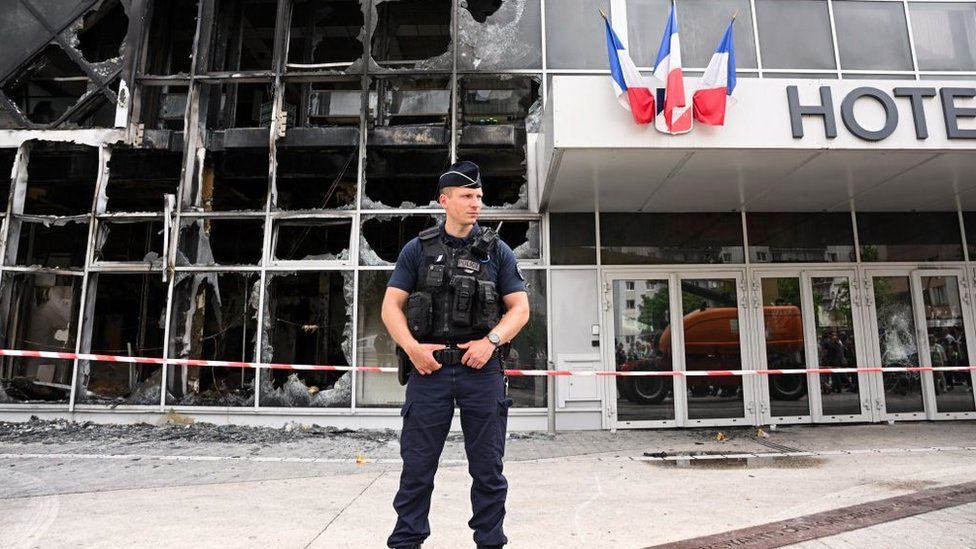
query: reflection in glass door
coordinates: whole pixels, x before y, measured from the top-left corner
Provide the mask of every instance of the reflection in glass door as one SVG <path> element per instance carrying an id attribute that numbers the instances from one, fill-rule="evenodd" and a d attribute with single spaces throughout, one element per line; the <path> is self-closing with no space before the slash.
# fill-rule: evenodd
<path id="1" fill-rule="evenodd" d="M 760 278 L 762 316 L 762 331 L 765 359 L 764 369 L 806 369 L 806 360 L 804 340 L 804 315 L 801 296 L 801 280 L 799 276 L 764 276 Z M 810 408 L 807 374 L 779 374 L 763 376 L 759 379 L 765 386 L 769 407 L 767 418 L 796 418 L 804 415 L 809 420 Z"/>
<path id="2" fill-rule="evenodd" d="M 669 284 L 667 280 L 633 279 L 612 280 L 612 310 L 613 314 L 615 371 L 672 371 L 673 367 L 670 357 L 671 323 Z M 639 426 L 631 422 L 675 420 L 674 397 L 674 378 L 669 376 L 616 377 L 616 419 L 626 426 Z"/>
<path id="3" fill-rule="evenodd" d="M 809 273 L 815 343 L 811 366 L 822 368 L 858 368 L 858 325 L 855 319 L 855 309 L 860 303 L 857 298 L 852 299 L 853 273 Z M 865 374 L 814 374 L 819 387 L 820 415 L 825 420 L 845 420 L 864 419 L 861 414 L 867 414 L 870 410 L 864 403 L 869 402 L 867 378 Z"/>
<path id="4" fill-rule="evenodd" d="M 945 274 L 937 273 L 929 274 L 923 271 L 915 275 L 920 289 L 925 325 L 925 352 L 922 357 L 928 357 L 928 366 L 936 367 L 951 366 L 962 366 L 970 364 L 967 332 L 961 300 L 959 279 L 962 273 Z M 976 412 L 974 400 L 971 371 L 954 372 L 932 372 L 936 413 Z"/>
<path id="5" fill-rule="evenodd" d="M 702 278 L 681 278 L 684 366 L 687 371 L 718 370 L 741 370 L 743 363 L 742 315 L 738 295 L 740 274 L 726 277 Z M 711 424 L 744 422 L 746 411 L 744 402 L 752 402 L 751 394 L 746 394 L 753 384 L 744 384 L 742 376 L 690 376 L 685 379 L 687 395 L 687 417 L 690 423 L 703 424 L 708 420 L 724 420 L 706 422 Z"/>

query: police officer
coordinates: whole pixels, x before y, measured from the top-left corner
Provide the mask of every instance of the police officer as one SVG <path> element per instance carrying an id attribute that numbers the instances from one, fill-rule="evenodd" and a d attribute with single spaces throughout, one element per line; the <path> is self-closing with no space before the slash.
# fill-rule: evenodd
<path id="1" fill-rule="evenodd" d="M 469 523 L 478 548 L 500 547 L 508 542 L 503 530 L 507 482 L 502 473 L 508 407 L 500 355 L 529 319 L 529 307 L 524 280 L 518 269 L 514 253 L 491 229 L 479 227 L 477 221 L 482 205 L 482 186 L 478 166 L 468 160 L 455 163 L 438 180 L 439 203 L 447 213 L 444 223 L 424 231 L 402 248 L 383 300 L 382 318 L 406 365 L 412 366 L 407 382 L 406 397 L 402 410 L 401 455 L 403 462 L 399 489 L 393 504 L 399 518 L 387 542 L 390 548 L 419 547 L 430 534 L 428 518 L 435 473 L 457 404 L 461 413 L 461 424 L 472 483 L 471 491 L 472 517 Z"/>

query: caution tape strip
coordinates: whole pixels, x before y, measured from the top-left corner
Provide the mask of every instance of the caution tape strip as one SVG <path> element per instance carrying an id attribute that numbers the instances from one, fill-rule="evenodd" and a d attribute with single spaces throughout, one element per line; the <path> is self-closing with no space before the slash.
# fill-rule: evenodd
<path id="1" fill-rule="evenodd" d="M 505 369 L 504 374 L 510 376 L 554 376 L 635 377 L 719 377 L 765 375 L 829 374 L 864 373 L 948 372 L 976 371 L 976 366 L 931 367 L 915 366 L 908 367 L 834 368 L 732 370 L 656 371 L 608 371 L 532 370 Z M 248 362 L 193 359 L 138 357 L 115 355 L 46 351 L 0 349 L 0 356 L 73 360 L 161 365 L 169 364 L 192 367 L 217 367 L 285 370 L 395 373 L 397 368 L 389 367 L 320 365 Z"/>

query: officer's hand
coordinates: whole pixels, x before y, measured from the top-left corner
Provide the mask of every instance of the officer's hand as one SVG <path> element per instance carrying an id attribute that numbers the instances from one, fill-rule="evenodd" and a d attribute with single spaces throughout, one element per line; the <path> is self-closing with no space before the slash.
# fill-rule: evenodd
<path id="1" fill-rule="evenodd" d="M 466 343 L 457 345 L 458 348 L 467 349 L 462 359 L 462 363 L 468 366 L 477 369 L 481 369 L 490 359 L 496 347 L 486 338 L 481 339 L 470 341 Z"/>
<path id="2" fill-rule="evenodd" d="M 440 369 L 442 365 L 434 358 L 432 353 L 437 350 L 445 349 L 445 345 L 418 343 L 406 351 L 416 370 L 422 375 L 428 375 Z"/>

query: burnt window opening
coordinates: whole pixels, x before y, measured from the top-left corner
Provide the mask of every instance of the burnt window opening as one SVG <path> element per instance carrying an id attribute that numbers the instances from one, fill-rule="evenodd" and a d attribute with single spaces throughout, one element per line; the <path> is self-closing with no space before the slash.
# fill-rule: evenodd
<path id="1" fill-rule="evenodd" d="M 12 173 L 13 167 L 17 153 L 17 149 L 0 149 L 0 212 L 6 212 L 8 204 L 10 191 L 10 186 L 13 178 Z"/>
<path id="2" fill-rule="evenodd" d="M 170 343 L 172 356 L 179 358 L 254 362 L 257 327 L 256 308 L 259 275 L 252 273 L 208 273 L 188 274 L 175 285 L 171 331 L 173 335 Z M 254 406 L 254 370 L 250 368 L 210 367 L 192 367 L 176 365 L 169 367 L 168 390 L 176 404 L 212 406 Z"/>
<path id="3" fill-rule="evenodd" d="M 437 197 L 436 188 L 438 178 L 450 165 L 450 150 L 446 148 L 389 147 L 367 146 L 367 154 L 365 172 L 366 183 L 363 208 L 404 208 L 429 206 L 436 202 Z"/>
<path id="4" fill-rule="evenodd" d="M 31 150 L 27 167 L 28 177 L 23 213 L 35 215 L 75 215 L 91 213 L 99 167 L 98 152 L 96 148 L 54 143 L 35 143 Z"/>
<path id="5" fill-rule="evenodd" d="M 163 254 L 163 221 L 127 221 L 123 222 L 109 221 L 102 221 L 99 225 L 99 235 L 95 255 L 97 261 L 112 262 L 130 262 L 161 263 L 161 258 Z"/>
<path id="6" fill-rule="evenodd" d="M 351 235 L 352 219 L 318 219 L 316 220 L 285 220 L 277 222 L 274 247 L 274 257 L 280 261 L 304 261 L 348 259 Z"/>
<path id="7" fill-rule="evenodd" d="M 219 130 L 233 128 L 247 128 L 270 127 L 273 109 L 272 84 L 268 83 L 231 83 L 206 85 L 205 89 L 209 94 L 206 122 L 207 128 Z"/>
<path id="8" fill-rule="evenodd" d="M 421 215 L 408 216 L 388 217 L 385 216 L 364 218 L 361 231 L 360 260 L 362 265 L 391 265 L 395 263 L 403 246 L 425 229 L 436 225 L 439 221 L 431 216 Z"/>
<path id="9" fill-rule="evenodd" d="M 358 0 L 309 0 L 295 2 L 293 9 L 289 38 L 288 61 L 289 69 L 302 68 L 290 65 L 317 64 L 330 64 L 343 65 L 361 58 L 364 52 L 363 44 L 360 39 L 364 24 L 364 12 Z"/>
<path id="10" fill-rule="evenodd" d="M 380 66 L 392 68 L 450 68 L 453 62 L 450 49 L 451 41 L 451 0 L 379 0 L 375 5 L 374 20 L 376 24 L 372 34 L 371 56 Z"/>
<path id="11" fill-rule="evenodd" d="M 330 127 L 337 126 L 344 127 L 359 127 L 362 101 L 360 80 L 329 82 L 301 82 L 287 83 L 284 88 L 285 94 L 284 101 L 285 109 L 289 116 L 288 127 Z"/>
<path id="12" fill-rule="evenodd" d="M 15 261 L 15 265 L 28 266 L 35 265 L 52 268 L 84 268 L 89 228 L 88 223 L 69 222 L 61 225 L 53 224 L 45 226 L 43 223 L 22 221 L 19 225 Z"/>
<path id="13" fill-rule="evenodd" d="M 542 63 L 541 34 L 541 2 L 529 0 L 467 0 L 467 10 L 458 10 L 458 68 L 472 70 L 527 69 L 541 69 Z"/>
<path id="14" fill-rule="evenodd" d="M 183 218 L 180 234 L 178 265 L 255 265 L 261 262 L 262 255 L 264 223 L 263 219 Z"/>
<path id="15" fill-rule="evenodd" d="M 161 2 L 154 2 L 146 50 L 146 60 L 143 72 L 147 74 L 162 75 L 189 74 L 192 66 L 192 48 L 197 24 L 198 4 L 197 0 L 169 0 Z"/>
<path id="16" fill-rule="evenodd" d="M 6 273 L 3 277 L 2 313 L 0 320 L 6 348 L 14 349 L 74 352 L 82 281 L 81 277 L 34 273 Z M 71 360 L 58 360 L 43 358 L 2 357 L 0 361 L 0 403 L 21 402 L 67 402 L 70 394 L 73 364 Z"/>
<path id="17" fill-rule="evenodd" d="M 279 148 L 277 157 L 276 200 L 276 208 L 283 210 L 329 209 L 352 207 L 356 202 L 358 160 L 359 148 L 349 148 L 330 150 L 298 150 Z"/>
<path id="18" fill-rule="evenodd" d="M 168 194 L 177 195 L 182 169 L 182 154 L 175 152 L 118 148 L 113 150 L 108 165 L 109 175 L 105 191 L 107 201 L 105 209 L 108 212 L 161 212 L 165 210 L 164 195 Z"/>
<path id="19" fill-rule="evenodd" d="M 77 46 L 85 59 L 91 63 L 97 63 L 120 57 L 128 26 L 128 18 L 119 0 L 109 0 L 101 4 L 98 9 L 88 12 L 82 19 L 82 27 L 77 36 L 78 42 Z"/>
<path id="20" fill-rule="evenodd" d="M 186 107 L 188 98 L 188 86 L 182 85 L 174 85 L 154 86 L 142 85 L 141 92 L 139 119 L 140 123 L 147 129 L 182 131 L 184 128 Z"/>
<path id="21" fill-rule="evenodd" d="M 30 122 L 40 125 L 49 125 L 61 119 L 86 93 L 92 84 L 88 77 L 68 55 L 57 44 L 49 44 L 18 74 L 7 82 L 2 90 Z"/>
<path id="22" fill-rule="evenodd" d="M 523 209 L 528 208 L 525 152 L 524 147 L 516 148 L 458 148 L 458 160 L 468 160 L 478 164 L 483 184 L 483 204 L 488 207 L 504 207 L 514 209 Z"/>
<path id="23" fill-rule="evenodd" d="M 499 236 L 513 251 L 517 259 L 526 260 L 536 260 L 541 258 L 539 223 L 535 221 L 521 221 L 505 220 L 500 222 L 492 221 L 479 222 L 479 225 L 492 228 L 498 232 Z"/>
<path id="24" fill-rule="evenodd" d="M 163 353 L 164 321 L 167 285 L 158 274 L 131 274 L 93 273 L 90 291 L 94 294 L 90 348 L 92 353 L 149 357 L 161 357 Z M 157 365 L 133 364 L 110 362 L 90 362 L 82 367 L 80 392 L 75 399 L 93 403 L 108 402 L 143 405 L 159 405 L 160 399 L 161 367 Z"/>
<path id="25" fill-rule="evenodd" d="M 391 126 L 408 126 L 447 129 L 450 125 L 451 87 L 449 78 L 440 76 L 432 77 L 393 77 L 377 78 L 372 81 L 370 93 L 376 96 L 370 98 L 371 107 L 369 120 L 374 139 L 383 139 L 381 128 Z M 428 141 L 446 142 L 446 134 L 442 136 L 438 131 L 419 135 L 415 138 Z M 407 135 L 400 138 L 407 139 Z M 393 137 L 401 135 L 396 133 Z"/>
<path id="26" fill-rule="evenodd" d="M 263 361 L 290 364 L 347 365 L 351 342 L 352 272 L 304 272 L 296 274 L 272 276 L 267 289 L 267 344 L 263 352 Z M 260 406 L 279 407 L 344 407 L 351 405 L 351 373 L 345 372 L 263 370 L 260 386 Z"/>
<path id="27" fill-rule="evenodd" d="M 205 211 L 253 210 L 265 211 L 269 182 L 269 151 L 265 149 L 237 149 L 222 151 L 211 151 L 204 167 L 199 191 L 201 208 Z"/>
<path id="28" fill-rule="evenodd" d="M 214 18 L 213 38 L 211 48 L 210 71 L 250 71 L 271 70 L 274 54 L 275 23 L 277 12 L 277 0 L 219 0 Z"/>
<path id="29" fill-rule="evenodd" d="M 378 270 L 360 271 L 359 283 L 358 310 L 357 361 L 362 365 L 397 368 L 396 346 L 381 319 L 381 306 L 392 271 Z M 370 407 L 392 407 L 403 404 L 405 392 L 394 376 L 373 372 L 359 372 L 357 380 L 357 406 Z"/>

